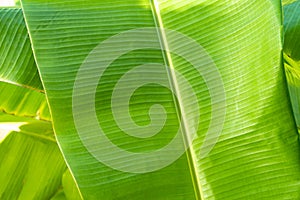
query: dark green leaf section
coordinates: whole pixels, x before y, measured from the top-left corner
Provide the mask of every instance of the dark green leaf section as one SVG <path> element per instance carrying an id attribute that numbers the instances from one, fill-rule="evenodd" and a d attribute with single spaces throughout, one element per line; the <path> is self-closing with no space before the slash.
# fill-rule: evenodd
<path id="1" fill-rule="evenodd" d="M 0 8 L 0 74 L 0 81 L 8 82 L 35 90 L 41 91 L 43 90 L 36 65 L 34 59 L 29 38 L 28 35 L 23 16 L 22 10 L 18 8 Z"/>
<path id="2" fill-rule="evenodd" d="M 297 1 L 293 3 L 285 6 L 284 7 L 284 53 L 296 63 L 289 63 L 295 68 L 300 68 L 300 63 L 299 65 L 300 60 L 300 53 L 299 49 L 300 43 L 300 37 L 299 33 L 300 27 L 300 14 L 299 16 L 300 10 L 300 1 Z M 294 65 L 297 63 L 298 65 Z M 288 59 L 287 62 L 289 62 Z"/>
<path id="3" fill-rule="evenodd" d="M 284 6 L 284 50 L 283 48 L 284 54 L 284 63 L 287 80 L 289 89 L 290 97 L 293 108 L 295 119 L 299 130 L 300 124 L 300 33 L 300 1 L 295 1 L 294 3 Z"/>

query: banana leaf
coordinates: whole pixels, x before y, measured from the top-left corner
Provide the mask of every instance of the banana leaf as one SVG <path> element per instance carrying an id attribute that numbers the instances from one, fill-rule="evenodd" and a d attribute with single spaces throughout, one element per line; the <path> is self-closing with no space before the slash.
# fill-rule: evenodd
<path id="1" fill-rule="evenodd" d="M 148 1 L 142 0 L 110 1 L 60 1 L 22 0 L 22 6 L 34 53 L 51 112 L 57 140 L 84 199 L 285 199 L 299 199 L 299 148 L 297 130 L 293 117 L 282 67 L 281 4 L 280 0 L 242 1 L 205 0 L 201 1 Z"/>
<path id="2" fill-rule="evenodd" d="M 17 8 L 1 8 L 0 22 L 1 38 L 0 45 L 1 43 L 0 54 L 1 58 L 0 63 L 1 69 L 0 67 L 1 82 L 9 81 L 10 83 L 19 85 L 40 91 L 43 90 L 36 65 L 34 59 L 29 38 L 23 17 L 22 10 Z"/>
<path id="3" fill-rule="evenodd" d="M 0 33 L 1 37 L 0 46 L 0 120 L 0 183 L 0 199 L 50 199 L 61 190 L 63 194 L 70 195 L 62 188 L 74 186 L 74 182 L 71 177 L 66 181 L 63 175 L 67 167 L 56 142 L 52 128 L 51 117 L 37 69 L 33 56 L 32 50 L 24 20 L 22 10 L 14 8 L 0 8 Z"/>
<path id="4" fill-rule="evenodd" d="M 300 28 L 300 0 L 293 3 L 285 6 L 284 7 L 284 47 L 283 52 L 284 50 L 284 64 L 290 96 L 293 108 L 295 119 L 299 130 L 300 124 L 300 106 L 299 108 L 300 102 L 300 34 L 299 36 Z"/>

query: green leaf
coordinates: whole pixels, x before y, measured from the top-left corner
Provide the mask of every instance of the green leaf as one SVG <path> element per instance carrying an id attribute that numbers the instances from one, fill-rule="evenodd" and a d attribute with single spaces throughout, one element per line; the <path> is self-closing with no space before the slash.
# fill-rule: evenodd
<path id="1" fill-rule="evenodd" d="M 66 200 L 66 198 L 63 190 L 59 190 L 54 196 L 54 197 L 51 198 L 51 200 Z"/>
<path id="2" fill-rule="evenodd" d="M 45 199 L 50 197 L 61 185 L 62 171 L 66 168 L 64 160 L 62 157 L 55 140 L 47 104 L 45 99 L 45 95 L 33 90 L 4 82 L 0 82 L 0 107 L 1 111 L 0 116 L 0 157 L 2 158 L 0 168 L 3 173 L 0 177 L 2 183 L 0 187 L 0 197 L 4 199 L 16 199 L 14 198 L 27 199 L 38 198 Z"/>
<path id="3" fill-rule="evenodd" d="M 0 188 L 0 199 L 49 199 L 59 190 L 61 190 L 61 182 L 63 173 L 66 169 L 66 165 L 55 140 L 52 128 L 51 119 L 45 95 L 41 93 L 42 89 L 41 83 L 34 60 L 29 39 L 23 17 L 21 9 L 1 8 L 0 13 L 1 22 L 0 24 L 1 46 L 0 51 L 1 55 L 0 62 L 0 161 L 0 179 L 1 183 Z"/>
<path id="4" fill-rule="evenodd" d="M 51 118 L 46 100 L 45 95 L 39 92 L 26 88 L 16 85 L 5 82 L 0 82 L 0 95 L 1 99 L 0 104 L 0 109 L 2 112 L 7 113 L 18 116 L 23 116 L 49 121 L 51 120 Z"/>
<path id="5" fill-rule="evenodd" d="M 297 1 L 293 3 L 285 6 L 284 7 L 284 40 L 284 53 L 295 62 L 297 63 L 297 65 L 292 67 L 296 68 L 300 68 L 300 54 L 299 50 L 300 42 L 300 37 L 298 33 L 300 28 L 300 18 L 299 14 L 300 6 L 300 1 Z M 291 63 L 291 65 L 295 65 L 293 64 Z"/>
<path id="6" fill-rule="evenodd" d="M 49 199 L 56 191 L 60 187 L 62 174 L 66 168 L 66 165 L 53 136 L 52 127 L 50 122 L 43 121 L 27 118 L 29 117 L 19 117 L 1 113 L 0 116 L 0 168 L 1 172 L 0 177 L 0 199 Z"/>
<path id="7" fill-rule="evenodd" d="M 284 50 L 283 48 L 284 54 L 284 63 L 287 80 L 289 89 L 290 97 L 293 108 L 294 114 L 298 128 L 300 127 L 300 80 L 300 38 L 299 34 L 300 28 L 300 0 L 293 3 L 285 6 L 284 7 Z"/>
<path id="8" fill-rule="evenodd" d="M 50 107 L 57 138 L 66 160 L 84 199 L 248 199 L 299 199 L 299 147 L 296 130 L 289 102 L 281 64 L 281 16 L 280 1 L 274 0 L 252 1 L 248 0 L 235 2 L 218 0 L 192 1 L 149 1 L 143 0 L 109 1 L 57 1 L 23 0 L 22 4 L 35 55 Z M 187 36 L 177 37 L 159 28 L 157 34 L 151 29 L 139 29 L 132 32 L 123 32 L 133 29 L 157 26 L 181 32 Z M 178 130 L 184 136 L 175 144 L 174 149 L 157 156 L 167 144 L 171 144 Z M 178 159 L 172 157 L 188 143 L 189 139 L 193 139 L 192 144 Z M 133 85 L 152 78 L 154 82 L 132 90 Z M 194 51 L 201 48 L 200 66 L 192 66 L 193 62 L 198 62 Z M 195 127 L 199 127 L 196 138 L 189 138 Z M 223 106 L 223 87 L 226 98 L 226 114 Z M 208 155 L 202 157 L 200 151 L 204 145 Z M 134 73 L 128 73 L 139 65 L 144 67 Z M 169 81 L 171 90 L 160 82 L 165 80 Z M 157 47 L 173 50 L 177 52 L 162 52 Z M 166 112 L 161 114 L 161 107 L 152 104 L 161 104 Z M 181 43 L 185 38 L 192 38 L 189 43 Z M 189 55 L 193 57 L 187 62 L 184 58 Z M 165 161 L 174 160 L 165 167 Z M 126 119 L 128 112 L 133 121 Z M 105 135 L 100 134 L 98 123 Z M 184 84 L 186 80 L 193 92 Z M 135 49 L 135 46 L 152 48 Z M 216 68 L 221 77 L 215 76 Z M 121 92 L 114 100 L 115 92 Z M 139 126 L 129 127 L 133 122 Z M 118 83 L 124 76 L 126 81 Z M 205 135 L 213 128 L 212 134 Z M 225 124 L 221 123 L 225 114 Z M 125 98 L 128 94 L 132 95 L 129 99 Z M 168 64 L 167 71 L 163 64 Z M 218 129 L 223 130 L 219 136 Z M 122 89 L 116 90 L 117 85 Z M 156 65 L 147 63 L 161 63 Z M 196 43 L 197 48 L 191 45 Z"/>
<path id="9" fill-rule="evenodd" d="M 75 181 L 72 176 L 69 170 L 67 169 L 63 175 L 62 182 L 63 187 L 65 196 L 68 198 L 66 199 L 75 200 L 79 200 L 83 199 L 81 197 L 80 191 L 79 193 L 76 183 L 75 185 Z"/>
<path id="10" fill-rule="evenodd" d="M 43 90 L 36 65 L 34 59 L 29 38 L 23 17 L 22 10 L 18 8 L 0 8 L 0 31 L 1 29 L 0 36 L 1 36 L 0 43 L 0 73 L 1 81 L 7 82 L 25 87 L 36 90 L 41 91 Z"/>

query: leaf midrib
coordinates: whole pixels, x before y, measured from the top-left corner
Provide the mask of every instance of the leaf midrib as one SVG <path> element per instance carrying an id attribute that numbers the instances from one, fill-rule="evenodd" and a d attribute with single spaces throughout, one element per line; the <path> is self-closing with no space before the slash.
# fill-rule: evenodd
<path id="1" fill-rule="evenodd" d="M 176 77 L 174 70 L 170 69 L 175 69 L 172 60 L 170 52 L 168 51 L 169 49 L 168 41 L 165 34 L 163 21 L 160 13 L 159 4 L 156 0 L 150 0 L 151 9 L 153 16 L 154 22 L 157 29 L 157 33 L 159 40 L 161 49 L 167 49 L 164 51 L 162 50 L 162 54 L 169 80 L 170 87 L 172 87 L 172 91 L 174 91 L 176 95 L 172 95 L 175 106 L 177 113 L 184 113 L 184 111 L 182 108 L 182 101 L 180 92 Z M 194 188 L 194 193 L 197 200 L 204 200 L 204 196 L 202 190 L 199 177 L 197 172 L 197 168 L 195 162 L 195 157 L 192 145 L 188 146 L 189 142 L 188 135 L 187 122 L 184 114 L 181 116 L 177 115 L 178 119 L 182 121 L 181 131 L 183 136 L 185 149 L 191 176 Z M 178 101 L 175 100 L 176 96 Z"/>

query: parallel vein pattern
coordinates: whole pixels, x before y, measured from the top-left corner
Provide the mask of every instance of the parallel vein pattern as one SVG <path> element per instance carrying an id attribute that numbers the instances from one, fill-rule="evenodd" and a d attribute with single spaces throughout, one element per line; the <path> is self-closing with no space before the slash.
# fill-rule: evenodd
<path id="1" fill-rule="evenodd" d="M 299 34 L 300 28 L 300 0 L 293 3 L 285 6 L 284 7 L 284 40 L 285 42 L 283 52 L 284 50 L 284 63 L 290 97 L 292 103 L 294 114 L 298 128 L 299 130 L 300 124 L 300 38 Z"/>
<path id="2" fill-rule="evenodd" d="M 161 104 L 166 112 L 166 122 L 163 127 L 156 135 L 146 138 L 132 136 L 118 126 L 112 109 L 114 89 L 120 79 L 136 66 L 151 63 L 164 63 L 162 52 L 155 49 L 138 49 L 127 52 L 118 57 L 105 68 L 105 59 L 97 62 L 102 55 L 107 58 L 132 47 L 138 41 L 143 44 L 149 42 L 154 45 L 160 41 L 152 35 L 143 38 L 137 33 L 135 42 L 128 37 L 117 43 L 123 48 L 118 48 L 112 43 L 99 57 L 86 61 L 89 67 L 83 72 L 85 76 L 80 78 L 79 95 L 75 98 L 84 99 L 87 95 L 95 100 L 93 105 L 87 105 L 88 101 L 78 101 L 79 107 L 83 108 L 79 114 L 84 116 L 80 128 L 85 131 L 83 137 L 78 131 L 72 106 L 74 98 L 73 87 L 82 64 L 90 53 L 98 44 L 115 35 L 128 30 L 155 26 L 150 1 L 142 0 L 110 1 L 57 1 L 23 0 L 23 7 L 37 63 L 49 102 L 58 141 L 82 194 L 85 199 L 198 199 L 197 190 L 201 190 L 203 199 L 299 199 L 299 146 L 295 127 L 284 81 L 280 53 L 282 46 L 280 30 L 281 25 L 279 0 L 250 1 L 209 0 L 199 1 L 157 1 L 164 27 L 187 35 L 206 50 L 214 61 L 222 77 L 226 94 L 226 119 L 223 130 L 218 141 L 208 156 L 201 158 L 200 154 L 201 146 L 213 120 L 212 108 L 220 103 L 211 101 L 211 88 L 207 87 L 205 78 L 200 76 L 194 66 L 175 53 L 170 53 L 174 68 L 189 82 L 195 92 L 197 100 L 196 104 L 190 104 L 191 93 L 181 90 L 184 101 L 185 114 L 190 125 L 195 122 L 193 114 L 198 111 L 201 115 L 197 131 L 198 138 L 194 139 L 189 151 L 193 153 L 194 157 L 185 154 L 168 166 L 157 171 L 146 173 L 128 173 L 110 166 L 106 163 L 110 161 L 132 169 L 147 169 L 150 165 L 137 166 L 132 156 L 124 156 L 105 146 L 105 140 L 109 139 L 113 147 L 117 147 L 135 156 L 145 152 L 152 152 L 169 144 L 180 124 L 180 115 L 175 107 L 176 101 L 168 88 L 157 84 L 149 84 L 135 90 L 128 102 L 124 102 L 121 94 L 117 108 L 120 121 L 124 122 L 126 113 L 130 113 L 132 121 L 139 126 L 148 126 L 153 118 L 163 122 L 165 115 L 150 111 L 159 111 L 161 107 L 150 107 L 154 104 Z M 164 71 L 157 72 L 148 66 L 142 75 L 130 76 L 123 85 L 124 92 L 140 79 L 163 77 Z M 167 37 L 168 45 L 192 52 L 188 45 Z M 89 122 L 95 118 L 105 134 L 104 138 Z M 98 80 L 94 95 L 88 89 L 91 85 L 90 80 Z M 93 151 L 88 151 L 82 139 L 89 141 L 94 147 Z M 189 163 L 193 163 L 197 176 L 192 176 Z M 149 161 L 163 160 L 161 157 L 151 157 Z M 100 161 L 96 154 L 106 158 L 105 163 Z M 200 184 L 194 188 L 193 181 L 195 177 Z M 207 65 L 200 69 L 210 71 Z M 128 103 L 128 111 L 122 107 Z M 179 87 L 183 88 L 182 83 L 178 82 Z M 124 123 L 125 128 L 130 123 Z M 101 135 L 103 140 L 98 140 Z"/>
<path id="3" fill-rule="evenodd" d="M 151 173 L 141 174 L 132 174 L 113 169 L 96 160 L 86 149 L 82 144 L 75 128 L 72 112 L 72 95 L 75 78 L 79 68 L 88 54 L 101 42 L 110 37 L 124 31 L 137 28 L 154 27 L 154 23 L 149 1 L 143 0 L 137 1 L 75 1 L 69 2 L 54 1 L 50 3 L 41 1 L 24 1 L 23 6 L 26 20 L 30 33 L 38 66 L 41 73 L 44 86 L 49 101 L 58 141 L 63 151 L 72 172 L 75 177 L 84 199 L 141 199 L 146 196 L 155 199 L 196 199 L 186 155 L 184 154 L 172 164 L 165 168 Z M 123 75 L 137 66 L 149 63 L 163 63 L 161 51 L 153 49 L 139 49 L 125 53 L 115 60 L 104 72 L 96 91 L 95 102 L 96 113 L 100 124 L 109 139 L 118 147 L 132 153 L 152 152 L 165 146 L 171 141 L 179 126 L 172 95 L 168 89 L 156 84 L 149 84 L 137 89 L 132 96 L 129 103 L 130 113 L 134 122 L 140 126 L 149 125 L 149 109 L 152 105 L 157 103 L 163 106 L 167 113 L 165 126 L 155 136 L 143 139 L 129 136 L 119 128 L 114 119 L 114 115 L 111 109 L 111 99 L 114 87 Z M 126 86 L 133 85 L 139 77 L 149 78 L 162 75 L 149 68 L 142 74 L 129 80 Z M 118 160 L 120 156 L 111 150 L 106 151 L 105 146 L 96 146 L 98 151 L 109 158 Z M 86 80 L 95 79 L 100 75 L 94 71 L 103 66 L 94 64 L 85 72 L 89 75 Z M 82 124 L 83 129 L 94 133 L 94 137 L 86 138 L 96 142 L 96 132 L 87 124 Z M 122 165 L 135 167 L 135 163 L 130 160 L 126 161 L 120 158 Z M 82 113 L 87 115 L 83 121 L 89 122 L 92 114 L 83 108 Z M 114 53 L 118 52 L 119 48 L 109 47 L 106 52 Z M 131 44 L 128 38 L 124 38 L 125 47 L 130 48 Z M 142 43 L 148 43 L 149 37 L 140 38 Z M 87 102 L 83 101 L 80 106 L 85 107 Z M 151 40 L 159 46 L 158 40 Z M 88 87 L 87 82 L 82 88 Z M 157 115 L 158 119 L 164 115 Z M 151 158 L 155 160 L 160 158 Z"/>
<path id="4" fill-rule="evenodd" d="M 42 92 L 42 86 L 34 60 L 28 35 L 21 9 L 11 8 L 1 8 L 0 11 L 0 95 L 0 172 L 0 199 L 46 199 L 59 200 L 66 199 L 66 196 L 71 199 L 79 199 L 75 189 L 69 190 L 74 184 L 72 178 L 64 178 L 63 174 L 66 169 L 66 164 L 57 145 L 54 135 L 49 111 L 45 96 Z"/>
<path id="5" fill-rule="evenodd" d="M 202 139 L 194 140 L 193 146 L 196 151 L 199 177 L 205 199 L 279 199 L 288 198 L 295 199 L 299 198 L 299 184 L 297 184 L 299 175 L 299 147 L 293 118 L 287 96 L 280 59 L 281 42 L 280 27 L 280 2 L 275 0 L 255 2 L 251 1 L 199 1 L 166 1 L 160 0 L 159 6 L 163 24 L 165 28 L 178 31 L 191 37 L 204 47 L 215 62 L 222 76 L 226 93 L 226 119 L 223 131 L 217 143 L 207 158 L 200 158 Z M 174 54 L 172 58 L 173 65 L 180 71 L 187 72 L 193 68 L 185 63 L 183 59 Z M 210 112 L 205 106 L 201 111 L 203 121 L 199 123 L 202 128 L 198 133 L 201 139 L 205 134 L 206 118 L 205 114 Z M 204 93 L 200 89 L 197 93 L 199 99 L 205 99 Z M 181 48 L 190 49 L 182 43 Z M 203 70 L 210 70 L 207 65 Z"/>
<path id="6" fill-rule="evenodd" d="M 1 15 L 0 16 L 0 67 L 0 82 L 6 82 L 39 91 L 43 90 L 41 83 L 36 65 L 34 59 L 29 38 L 23 17 L 22 9 L 17 8 L 0 8 Z"/>

